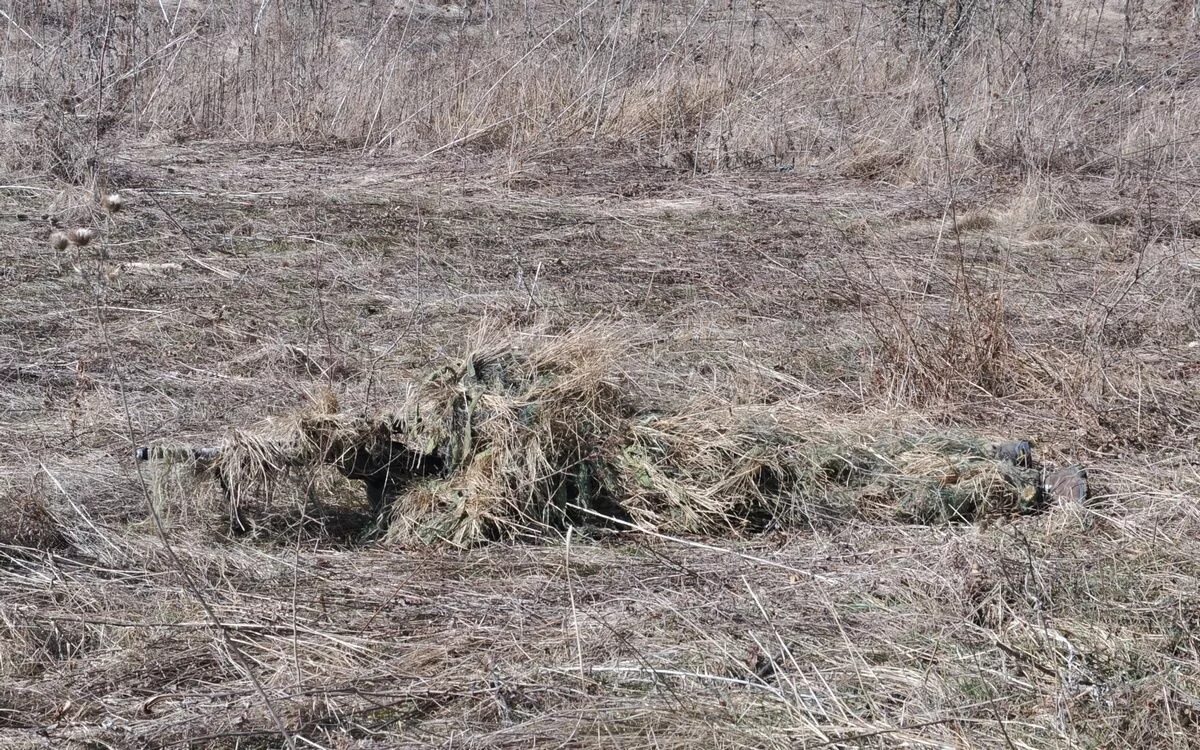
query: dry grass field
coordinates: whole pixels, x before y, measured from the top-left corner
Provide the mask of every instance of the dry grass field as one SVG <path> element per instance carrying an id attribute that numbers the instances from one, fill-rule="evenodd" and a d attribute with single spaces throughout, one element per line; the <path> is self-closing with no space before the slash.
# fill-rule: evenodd
<path id="1" fill-rule="evenodd" d="M 14 748 L 1043 748 L 1200 747 L 1200 6 L 1190 0 L 468 0 L 459 5 L 376 0 L 13 0 L 0 10 L 0 746 Z M 435 394 L 463 399 L 446 412 L 458 464 L 395 495 L 388 525 L 370 516 L 362 485 L 343 480 L 288 428 L 424 410 Z M 944 499 L 982 459 L 941 453 L 1004 439 L 1029 439 L 1042 466 L 1086 465 L 1091 493 L 1017 508 L 983 501 L 954 517 L 898 506 L 922 490 Z M 236 446 L 255 497 L 244 522 L 192 468 L 134 461 L 139 445 Z M 613 522 L 579 507 L 592 480 L 626 516 Z M 499 376 L 475 374 L 482 351 L 510 364 Z M 51 235 L 83 226 L 96 237 L 56 248 Z M 268 440 L 291 434 L 291 455 Z"/>

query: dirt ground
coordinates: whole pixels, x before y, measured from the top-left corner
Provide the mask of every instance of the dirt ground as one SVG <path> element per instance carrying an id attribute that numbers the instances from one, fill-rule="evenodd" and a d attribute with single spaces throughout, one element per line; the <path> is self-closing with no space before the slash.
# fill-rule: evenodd
<path id="1" fill-rule="evenodd" d="M 1200 375 L 1198 215 L 1177 204 L 1133 208 L 1100 176 L 1044 185 L 958 186 L 955 193 L 766 168 L 703 174 L 601 152 L 516 163 L 471 153 L 424 158 L 345 151 L 194 142 L 126 146 L 110 163 L 127 207 L 111 217 L 92 207 L 91 193 L 41 181 L 1 186 L 0 467 L 7 497 L 45 501 L 0 547 L 0 742 L 7 747 L 895 747 L 1196 746 L 1200 731 L 1200 478 L 1195 471 Z M 948 427 L 1033 441 L 1040 459 L 1088 466 L 1093 500 L 978 526 L 922 527 L 856 522 L 841 528 L 779 530 L 744 538 L 673 540 L 646 534 L 580 532 L 565 542 L 446 550 L 331 541 L 305 528 L 272 539 L 228 540 L 171 525 L 172 554 L 150 524 L 134 448 L 156 438 L 211 444 L 231 428 L 302 409 L 327 388 L 346 412 L 376 413 L 398 398 L 411 377 L 460 353 L 479 327 L 570 329 L 588 323 L 637 327 L 647 364 L 687 382 L 712 377 L 714 363 L 749 371 L 811 405 L 813 420 L 864 420 L 916 431 Z M 51 249 L 47 215 L 94 223 L 101 236 L 89 246 Z"/>

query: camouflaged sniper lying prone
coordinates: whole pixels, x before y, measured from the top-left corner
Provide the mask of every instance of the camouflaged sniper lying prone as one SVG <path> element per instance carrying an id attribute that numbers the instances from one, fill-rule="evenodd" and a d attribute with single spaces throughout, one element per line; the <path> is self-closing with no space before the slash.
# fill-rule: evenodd
<path id="1" fill-rule="evenodd" d="M 312 449 L 304 451 L 304 464 L 316 462 L 332 466 L 345 478 L 363 482 L 372 516 L 386 525 L 389 502 L 416 480 L 445 476 L 453 470 L 453 459 L 436 451 L 424 453 L 411 447 L 399 433 L 392 434 L 375 423 L 364 422 L 353 429 L 334 430 L 324 423 L 306 425 L 305 440 Z M 214 479 L 231 507 L 238 507 L 234 497 L 237 472 L 252 454 L 255 460 L 271 460 L 242 439 L 241 443 L 236 439 L 221 447 L 195 447 L 164 445 L 143 446 L 136 450 L 138 461 L 189 464 L 197 474 L 207 474 Z M 1052 500 L 1084 501 L 1088 495 L 1087 473 L 1082 467 L 1073 465 L 1040 473 L 1041 481 L 1028 487 L 1027 502 L 1032 506 L 1043 506 Z M 1029 441 L 1011 441 L 992 444 L 992 459 L 1039 476 Z M 283 464 L 301 465 L 294 450 L 284 459 L 271 462 L 278 467 Z M 244 527 L 235 511 L 234 531 Z M 312 443 L 314 434 L 323 435 L 323 439 Z"/>

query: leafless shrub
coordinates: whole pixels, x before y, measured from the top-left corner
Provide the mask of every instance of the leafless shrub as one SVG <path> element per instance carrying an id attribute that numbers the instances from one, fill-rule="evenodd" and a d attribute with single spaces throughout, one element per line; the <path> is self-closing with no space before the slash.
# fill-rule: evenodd
<path id="1" fill-rule="evenodd" d="M 1017 394 L 1028 383 L 1029 371 L 1016 349 L 1006 322 L 1003 293 L 956 296 L 950 300 L 949 315 L 937 315 L 901 308 L 894 318 L 877 320 L 882 339 L 876 377 L 884 380 L 887 389 L 901 397 L 919 403 L 959 398 L 975 392 L 1001 397 Z"/>

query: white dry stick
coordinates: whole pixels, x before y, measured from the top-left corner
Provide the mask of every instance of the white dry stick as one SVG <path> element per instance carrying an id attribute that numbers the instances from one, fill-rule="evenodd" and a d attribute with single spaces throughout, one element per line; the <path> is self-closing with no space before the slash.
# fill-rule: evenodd
<path id="1" fill-rule="evenodd" d="M 735 685 L 758 690 L 773 695 L 781 701 L 786 703 L 787 699 L 779 689 L 766 683 L 738 678 L 698 672 L 638 666 L 607 666 L 599 665 L 591 668 L 592 672 L 598 673 L 629 674 L 640 674 L 658 678 L 665 677 L 688 678 L 708 682 Z"/>
<path id="2" fill-rule="evenodd" d="M 566 539 L 565 561 L 564 565 L 568 588 L 576 646 L 576 656 L 581 677 L 586 675 L 583 665 L 582 654 L 582 642 L 571 573 L 570 562 L 571 541 L 574 527 L 569 525 L 567 532 Z"/>
<path id="3" fill-rule="evenodd" d="M 568 506 L 611 523 L 615 523 L 628 529 L 652 537 L 682 545 L 733 556 L 767 566 L 781 569 L 819 581 L 826 583 L 837 583 L 835 579 L 806 570 L 768 559 L 736 551 L 732 549 L 681 538 L 665 534 L 619 519 L 598 512 L 592 509 L 572 503 Z"/>
<path id="4" fill-rule="evenodd" d="M 256 14 L 253 30 L 253 33 L 256 37 L 259 31 L 261 20 L 269 3 L 269 0 L 262 0 L 259 8 Z"/>
<path id="5" fill-rule="evenodd" d="M 44 46 L 20 26 L 14 22 L 5 10 L 0 9 L 0 14 L 6 21 L 37 46 L 39 50 L 45 50 Z"/>

